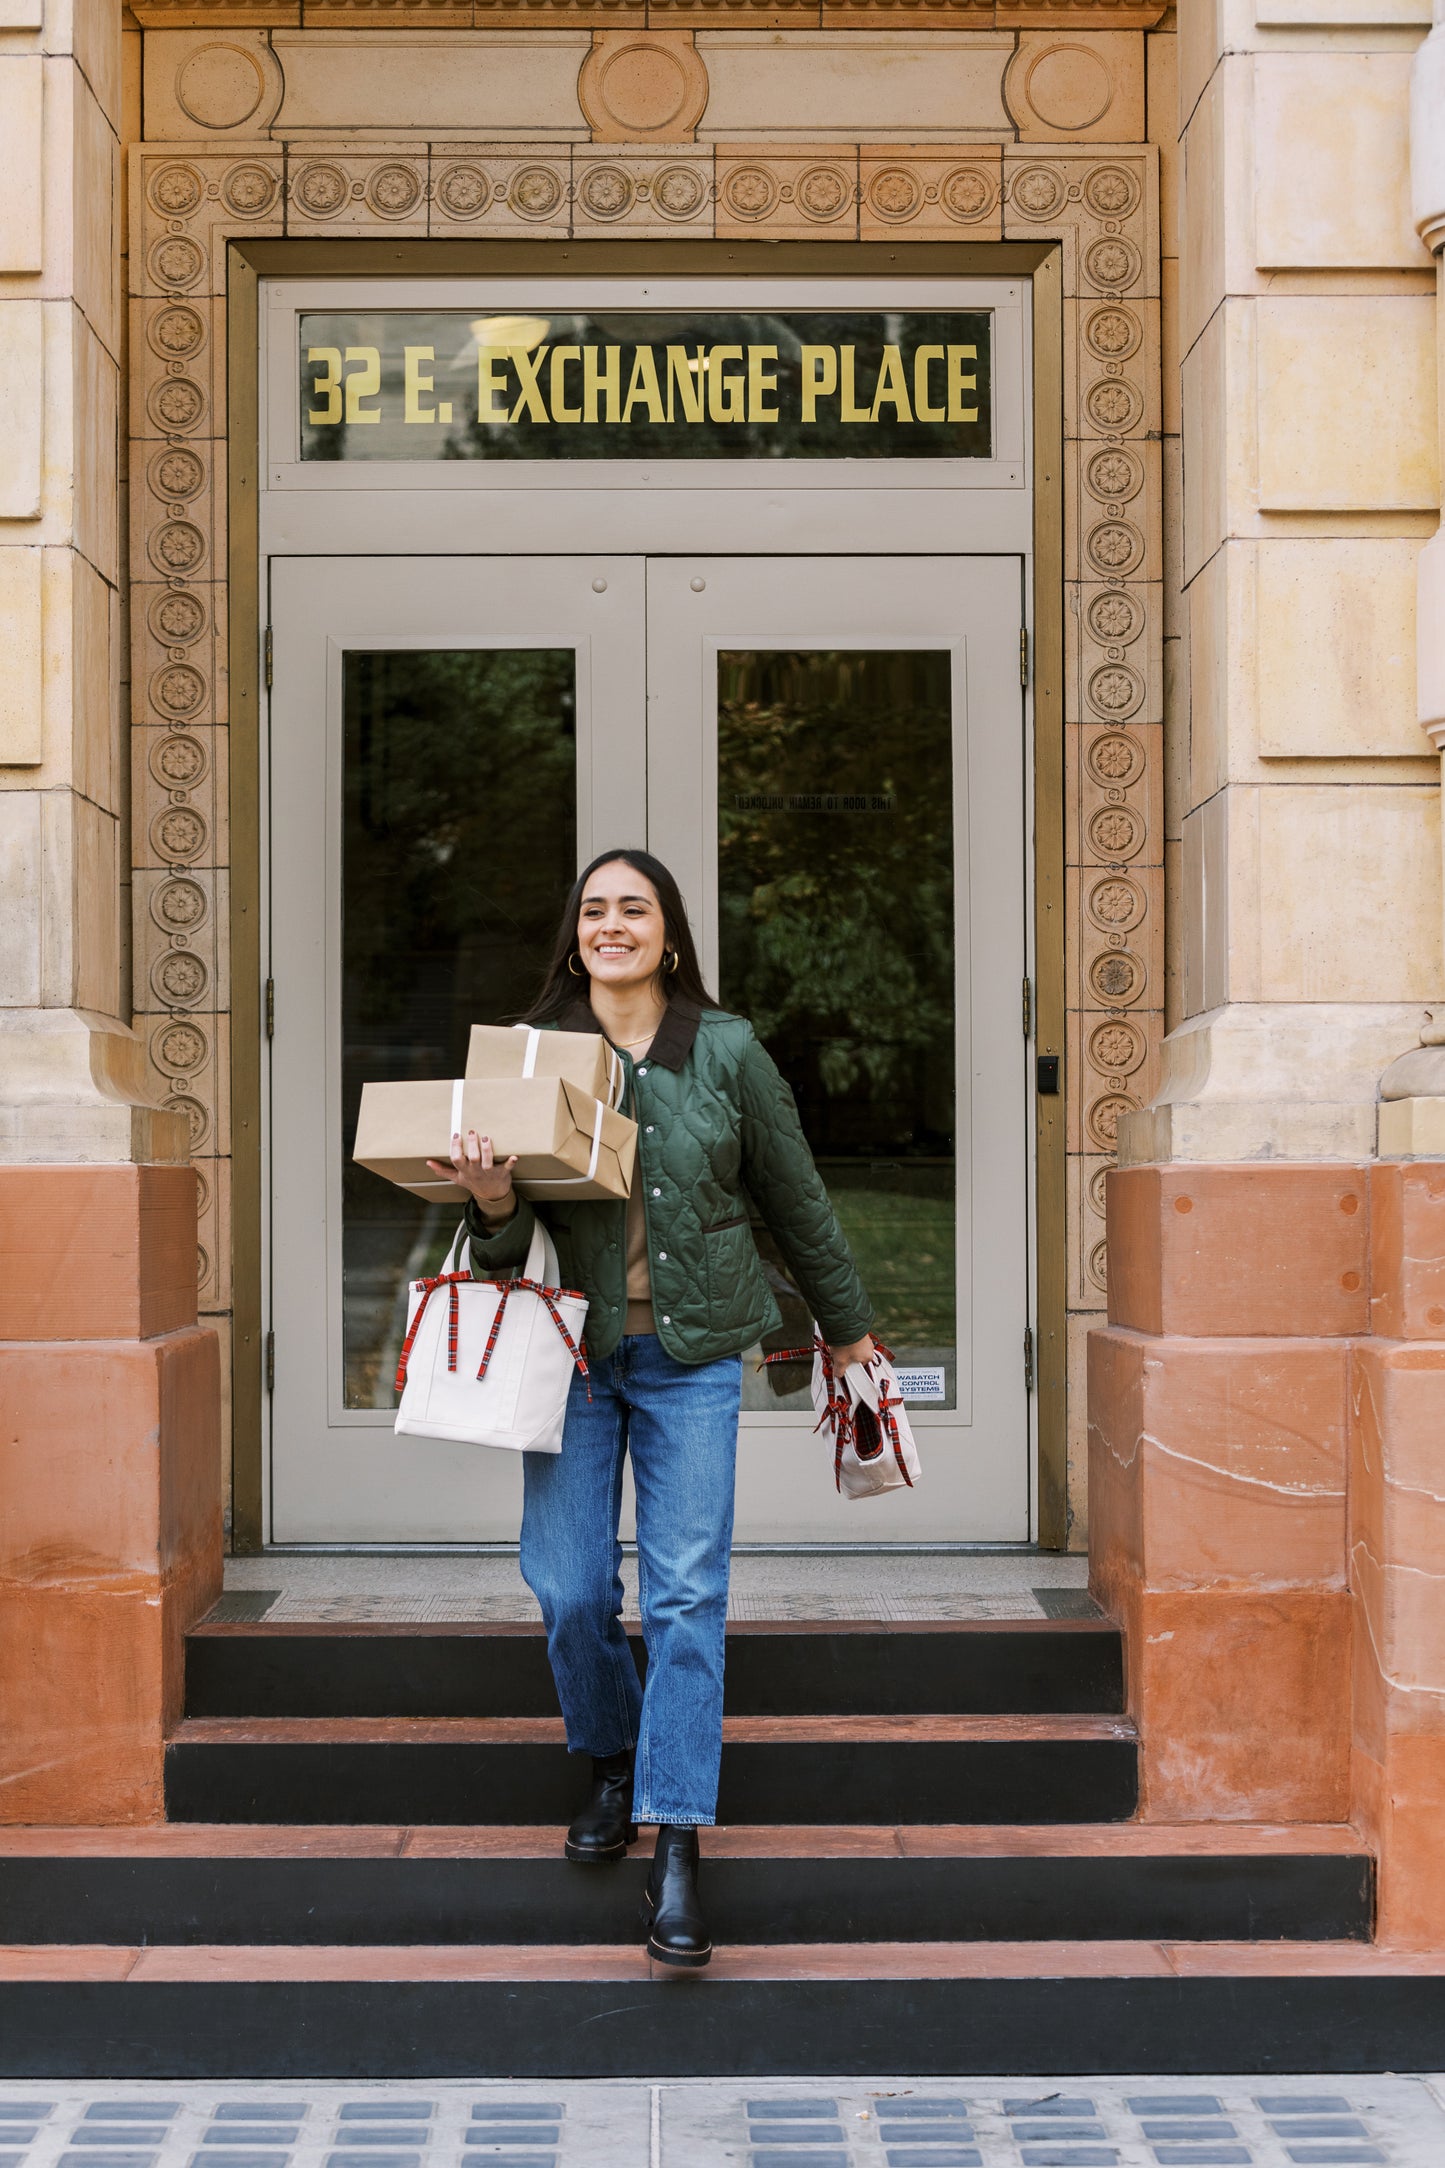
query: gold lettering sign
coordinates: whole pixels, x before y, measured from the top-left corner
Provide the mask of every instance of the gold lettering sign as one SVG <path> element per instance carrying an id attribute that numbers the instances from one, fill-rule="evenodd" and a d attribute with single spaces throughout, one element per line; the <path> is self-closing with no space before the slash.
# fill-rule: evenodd
<path id="1" fill-rule="evenodd" d="M 302 459 L 433 460 L 920 458 L 991 458 L 991 317 L 986 310 L 895 311 L 697 312 L 472 316 L 462 311 L 377 311 L 358 316 L 314 313 L 301 318 L 300 429 Z"/>

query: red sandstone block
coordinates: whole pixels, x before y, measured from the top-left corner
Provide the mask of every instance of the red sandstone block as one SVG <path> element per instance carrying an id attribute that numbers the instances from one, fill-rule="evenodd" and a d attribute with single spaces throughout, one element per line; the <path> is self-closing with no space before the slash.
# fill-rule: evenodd
<path id="1" fill-rule="evenodd" d="M 1438 1734 L 1392 1739 L 1379 1758 L 1356 1745 L 1351 1770 L 1353 1812 L 1362 1834 L 1376 1851 L 1378 1896 L 1377 1941 L 1388 1946 L 1438 1949 L 1445 1945 L 1445 1736 Z"/>
<path id="2" fill-rule="evenodd" d="M 41 1342 L 0 1347 L 0 1403 L 7 1415 L 0 1432 L 0 1581 L 38 1586 L 150 1586 L 197 1553 L 222 1552 L 218 1342 L 213 1329 L 194 1327 L 146 1341 Z"/>
<path id="3" fill-rule="evenodd" d="M 163 1819 L 162 1742 L 164 1619 L 159 1588 L 112 1593 L 0 1585 L 0 1821 L 75 1824 L 147 1822 Z"/>
<path id="4" fill-rule="evenodd" d="M 1433 1162 L 1379 1162 L 1370 1169 L 1371 1332 L 1382 1338 L 1445 1340 L 1445 1164 Z"/>
<path id="5" fill-rule="evenodd" d="M 1183 1163 L 1112 1170 L 1107 1183 L 1110 1323 L 1147 1333 L 1213 1337 L 1273 1335 L 1336 1337 L 1368 1331 L 1366 1171 L 1331 1165 L 1188 1165 Z"/>
<path id="6" fill-rule="evenodd" d="M 1250 1598 L 1235 1591 L 1142 1594 L 1129 1646 L 1130 1707 L 1142 1736 L 1143 1815 L 1152 1820 L 1335 1821 L 1348 1813 L 1350 1740 L 1349 1693 L 1351 1614 L 1346 1592 L 1298 1592 Z"/>
<path id="7" fill-rule="evenodd" d="M 170 1332 L 195 1323 L 197 1314 L 196 1181 L 189 1166 L 0 1167 L 0 1340 L 137 1339 Z"/>
<path id="8" fill-rule="evenodd" d="M 1359 1635 L 1355 1669 L 1356 1737 L 1378 1756 L 1393 1733 L 1420 1732 L 1445 1737 L 1445 1486 L 1440 1475 L 1445 1439 L 1445 1347 L 1416 1341 L 1365 1341 L 1352 1352 L 1350 1394 L 1350 1557 Z"/>

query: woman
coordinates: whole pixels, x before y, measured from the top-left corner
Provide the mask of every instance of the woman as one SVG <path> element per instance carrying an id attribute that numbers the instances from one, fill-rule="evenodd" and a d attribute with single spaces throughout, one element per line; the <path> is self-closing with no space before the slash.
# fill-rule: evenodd
<path id="1" fill-rule="evenodd" d="M 758 1207 L 827 1339 L 837 1368 L 872 1358 L 871 1307 L 805 1141 L 791 1093 L 747 1022 L 722 1010 L 705 991 L 677 882 L 648 852 L 609 851 L 586 868 L 569 897 L 547 979 L 528 1022 L 605 1034 L 624 1059 L 627 1111 L 638 1123 L 638 1158 L 629 1204 L 548 1202 L 540 1208 L 557 1245 L 563 1283 L 586 1293 L 590 1380 L 573 1379 L 560 1455 L 526 1454 L 520 1567 L 542 1610 L 570 1750 L 592 1755 L 592 1791 L 564 1841 L 567 1858 L 594 1863 L 622 1858 L 642 1822 L 659 1826 L 642 1914 L 651 1956 L 673 1966 L 705 1966 L 712 1952 L 697 1893 L 698 1827 L 714 1823 L 721 1744 L 725 1631 L 742 1352 L 782 1322 L 750 1233 L 747 1197 Z M 535 1208 L 512 1191 L 513 1158 L 497 1165 L 489 1137 L 454 1137 L 452 1170 L 467 1191 L 473 1274 L 488 1278 L 525 1260 Z M 648 1663 L 643 1689 L 621 1623 L 619 1518 L 624 1458 L 630 1451 L 636 1497 L 641 1612 Z"/>

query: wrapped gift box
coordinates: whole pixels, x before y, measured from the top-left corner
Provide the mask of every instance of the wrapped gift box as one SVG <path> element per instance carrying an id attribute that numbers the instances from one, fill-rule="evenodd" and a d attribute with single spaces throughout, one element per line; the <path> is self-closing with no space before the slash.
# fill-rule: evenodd
<path id="1" fill-rule="evenodd" d="M 541 1201 L 626 1200 L 630 1190 L 636 1149 L 636 1125 L 564 1076 L 502 1077 L 381 1082 L 364 1084 L 353 1153 L 354 1161 L 425 1200 L 464 1203 L 467 1193 L 456 1183 L 438 1179 L 427 1166 L 427 1159 L 450 1160 L 452 1132 L 473 1129 L 492 1138 L 497 1160 L 518 1156 L 513 1178 L 519 1193 Z"/>
<path id="2" fill-rule="evenodd" d="M 600 1034 L 539 1030 L 535 1027 L 472 1026 L 465 1069 L 466 1078 L 559 1077 L 573 1083 L 590 1096 L 613 1108 L 621 1098 L 624 1079 L 622 1059 Z"/>

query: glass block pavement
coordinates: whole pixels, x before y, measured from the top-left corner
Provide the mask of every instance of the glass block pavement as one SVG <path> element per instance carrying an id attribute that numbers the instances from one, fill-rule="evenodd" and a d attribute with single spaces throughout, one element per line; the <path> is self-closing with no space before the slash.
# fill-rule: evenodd
<path id="1" fill-rule="evenodd" d="M 1445 2161 L 1445 2080 L 1362 2077 L 1330 2080 L 1233 2078 L 1118 2081 L 847 2081 L 609 2083 L 354 2085 L 281 2083 L 249 2086 L 17 2084 L 0 2085 L 0 2168 L 1103 2168 L 1441 2168 Z"/>

